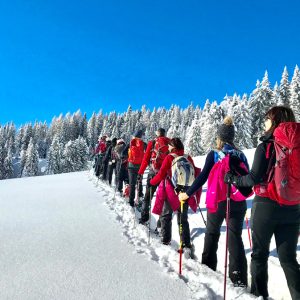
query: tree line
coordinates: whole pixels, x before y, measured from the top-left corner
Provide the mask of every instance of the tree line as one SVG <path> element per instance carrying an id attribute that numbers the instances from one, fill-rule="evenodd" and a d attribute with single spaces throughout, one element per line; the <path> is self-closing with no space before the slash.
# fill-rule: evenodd
<path id="1" fill-rule="evenodd" d="M 145 133 L 144 138 L 146 142 L 155 136 L 155 131 L 160 127 L 165 128 L 169 137 L 181 137 L 184 143 L 187 152 L 193 156 L 202 155 L 213 147 L 218 126 L 226 115 L 232 115 L 235 123 L 237 147 L 244 149 L 256 147 L 263 128 L 264 113 L 273 105 L 287 105 L 293 109 L 299 122 L 300 120 L 300 72 L 296 64 L 291 81 L 286 67 L 285 66 L 279 85 L 277 82 L 272 88 L 266 71 L 261 81 L 257 80 L 256 87 L 250 94 L 226 96 L 221 102 L 207 100 L 202 108 L 192 103 L 187 108 L 182 108 L 174 104 L 168 109 L 161 107 L 151 110 L 144 105 L 140 110 L 135 110 L 129 105 L 127 111 L 123 113 L 112 112 L 105 114 L 101 110 L 97 113 L 93 113 L 89 119 L 80 110 L 72 114 L 68 113 L 64 116 L 54 117 L 49 125 L 45 122 L 28 123 L 17 128 L 13 122 L 0 126 L 0 179 L 5 179 L 17 176 L 32 176 L 39 175 L 38 165 L 40 160 L 47 160 L 47 174 L 55 174 L 83 170 L 87 168 L 89 160 L 97 143 L 99 136 L 104 135 L 111 137 L 123 138 L 126 142 L 130 141 L 132 134 L 139 129 L 143 129 Z M 18 173 L 14 175 L 14 166 L 17 162 L 19 166 Z"/>

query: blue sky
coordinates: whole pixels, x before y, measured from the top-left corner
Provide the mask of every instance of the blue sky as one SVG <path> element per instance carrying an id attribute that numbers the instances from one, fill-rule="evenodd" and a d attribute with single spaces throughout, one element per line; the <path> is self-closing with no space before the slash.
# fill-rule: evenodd
<path id="1" fill-rule="evenodd" d="M 216 0 L 212 1 L 193 0 L 179 1 L 153 0 L 149 1 L 137 0 L 110 1 L 92 0 L 83 1 L 33 0 L 1 0 L 0 5 L 0 124 L 13 120 L 17 124 L 37 120 L 49 122 L 53 116 L 61 113 L 74 112 L 78 109 L 89 114 L 102 108 L 105 113 L 113 110 L 124 112 L 130 103 L 135 110 L 145 104 L 150 108 L 175 104 L 185 107 L 191 102 L 202 106 L 207 98 L 220 101 L 226 94 L 250 92 L 255 88 L 256 80 L 262 78 L 267 68 L 272 85 L 279 80 L 285 64 L 291 76 L 295 65 L 299 65 L 300 35 L 299 1 Z"/>

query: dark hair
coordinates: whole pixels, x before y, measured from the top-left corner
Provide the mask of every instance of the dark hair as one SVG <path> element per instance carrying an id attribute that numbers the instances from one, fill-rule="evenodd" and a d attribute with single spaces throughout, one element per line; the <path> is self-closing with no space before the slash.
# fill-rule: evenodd
<path id="1" fill-rule="evenodd" d="M 157 131 L 160 137 L 164 137 L 165 135 L 165 129 L 163 128 L 159 128 Z"/>
<path id="2" fill-rule="evenodd" d="M 295 122 L 295 117 L 293 112 L 291 108 L 284 106 L 275 106 L 270 109 L 269 109 L 265 115 L 265 118 L 269 118 L 272 122 L 272 127 L 266 132 L 268 133 L 272 133 L 279 124 L 285 122 Z"/>
<path id="3" fill-rule="evenodd" d="M 178 150 L 184 150 L 184 146 L 181 140 L 179 139 L 181 138 L 172 138 L 169 142 L 169 144 Z"/>

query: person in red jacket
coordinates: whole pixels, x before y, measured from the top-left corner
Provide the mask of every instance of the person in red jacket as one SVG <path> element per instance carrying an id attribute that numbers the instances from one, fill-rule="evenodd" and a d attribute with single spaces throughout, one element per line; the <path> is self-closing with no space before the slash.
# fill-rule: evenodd
<path id="1" fill-rule="evenodd" d="M 144 153 L 145 144 L 142 139 L 143 134 L 144 134 L 143 130 L 138 130 L 133 136 L 132 140 L 131 140 L 129 145 L 123 151 L 124 155 L 127 151 L 128 153 L 128 172 L 130 189 L 129 202 L 130 206 L 134 207 L 135 205 L 134 201 L 135 199 L 135 190 L 137 182 L 138 172 L 139 169 L 143 159 Z M 142 184 L 138 184 L 138 193 L 139 193 L 138 197 L 143 197 L 143 189 Z"/>
<path id="2" fill-rule="evenodd" d="M 147 178 L 147 183 L 146 187 L 145 196 L 143 200 L 140 222 L 140 224 L 145 224 L 149 219 L 150 202 L 151 202 L 153 195 L 157 188 L 157 184 L 151 188 L 150 181 L 158 172 L 162 164 L 164 159 L 169 152 L 168 148 L 168 144 L 170 140 L 169 138 L 165 137 L 165 129 L 159 128 L 156 132 L 156 136 L 157 136 L 154 140 L 150 140 L 147 145 L 146 151 L 144 155 L 142 163 L 138 172 L 139 175 L 137 180 L 141 181 L 146 168 L 149 166 L 149 172 Z"/>
<path id="3" fill-rule="evenodd" d="M 105 154 L 106 150 L 106 142 L 107 136 L 105 135 L 101 136 L 103 137 L 99 137 L 98 141 L 98 145 L 96 147 L 94 152 L 96 161 L 95 162 L 95 174 L 98 178 L 102 172 L 102 164 L 103 158 Z"/>
<path id="4" fill-rule="evenodd" d="M 149 181 L 152 186 L 157 186 L 161 181 L 168 177 L 172 177 L 171 169 L 172 167 L 172 163 L 176 156 L 184 156 L 184 147 L 182 141 L 178 138 L 172 138 L 169 143 L 169 153 L 164 160 L 162 165 L 158 173 Z M 166 200 L 164 203 L 163 210 L 161 216 L 160 215 L 161 227 L 162 243 L 167 245 L 171 242 L 172 226 L 172 217 L 173 211 L 169 202 Z M 193 247 L 191 243 L 189 226 L 188 219 L 188 204 L 186 201 L 183 206 L 183 212 L 178 211 L 177 215 L 178 227 L 182 222 L 182 235 L 183 245 L 186 249 L 184 250 L 190 249 L 191 258 L 193 254 Z M 188 160 L 189 160 L 195 169 L 195 167 L 192 157 L 188 156 Z M 177 192 L 184 191 L 188 188 L 183 186 L 180 190 L 176 189 Z"/>

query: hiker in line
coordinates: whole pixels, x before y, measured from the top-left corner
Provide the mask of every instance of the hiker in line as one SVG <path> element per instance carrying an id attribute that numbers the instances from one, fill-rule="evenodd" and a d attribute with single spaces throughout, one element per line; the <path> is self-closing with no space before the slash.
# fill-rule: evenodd
<path id="1" fill-rule="evenodd" d="M 114 149 L 117 143 L 117 138 L 113 138 L 110 145 L 107 150 L 104 159 L 104 163 L 107 164 L 107 174 L 106 178 L 108 181 L 109 185 L 111 185 L 113 172 L 115 170 L 116 166 L 116 159 L 114 151 Z"/>
<path id="2" fill-rule="evenodd" d="M 103 157 L 102 162 L 102 175 L 101 173 L 100 178 L 104 181 L 108 180 L 107 179 L 108 162 L 108 158 L 109 158 L 107 154 L 108 152 L 108 150 L 111 146 L 112 142 L 111 138 L 108 137 L 106 140 L 106 150 Z"/>
<path id="3" fill-rule="evenodd" d="M 243 222 L 247 208 L 246 201 L 236 201 L 230 200 L 230 212 L 228 225 L 229 227 L 228 247 L 229 253 L 229 277 L 236 286 L 247 286 L 247 264 L 242 237 Z M 234 151 L 242 160 L 248 166 L 245 155 L 241 152 L 237 150 L 233 143 L 235 132 L 232 117 L 226 117 L 223 122 L 219 127 L 217 133 L 216 150 L 211 150 L 207 155 L 203 169 L 190 188 L 186 192 L 179 195 L 179 200 L 186 200 L 197 190 L 201 188 L 208 179 L 208 191 L 210 187 L 211 180 L 217 180 L 216 175 L 213 179 L 209 176 L 214 173 L 211 172 L 218 160 L 227 153 Z M 205 236 L 204 247 L 202 255 L 202 264 L 206 265 L 214 271 L 217 269 L 217 252 L 221 226 L 226 216 L 226 186 L 222 179 L 220 179 L 225 188 L 225 192 L 220 199 L 214 199 L 214 203 L 207 203 L 209 199 L 205 200 L 208 206 L 206 231 Z"/>
<path id="4" fill-rule="evenodd" d="M 104 134 L 101 138 L 99 135 L 98 144 L 95 150 L 95 174 L 98 178 L 102 172 L 102 164 L 103 158 L 105 154 L 106 150 L 106 142 L 107 136 L 105 135 Z"/>
<path id="5" fill-rule="evenodd" d="M 147 177 L 147 181 L 145 194 L 142 206 L 141 217 L 139 221 L 141 224 L 145 224 L 149 220 L 149 216 L 150 204 L 153 196 L 157 188 L 157 184 L 151 188 L 150 181 L 157 173 L 161 167 L 163 161 L 169 152 L 168 147 L 169 138 L 165 137 L 165 129 L 159 128 L 155 133 L 157 137 L 153 140 L 149 140 L 144 157 L 142 163 L 138 172 L 138 180 L 142 183 L 142 178 L 145 170 L 149 165 L 149 172 Z"/>
<path id="6" fill-rule="evenodd" d="M 126 156 L 128 151 L 128 171 L 130 190 L 129 201 L 129 205 L 134 208 L 135 202 L 134 204 L 135 194 L 135 188 L 137 183 L 138 171 L 142 162 L 144 154 L 145 146 L 145 144 L 142 139 L 143 134 L 143 130 L 138 130 L 138 131 L 134 133 L 132 140 L 131 140 L 129 145 L 125 148 L 123 152 L 123 156 Z M 143 197 L 143 188 L 142 184 L 139 184 L 139 191 L 138 189 L 139 194 L 138 197 Z"/>
<path id="7" fill-rule="evenodd" d="M 178 200 L 175 204 L 173 199 L 169 197 L 164 201 L 161 214 L 160 213 L 161 229 L 161 242 L 166 245 L 170 244 L 172 237 L 172 220 L 173 208 L 177 206 L 177 216 L 178 226 L 180 226 L 180 221 L 182 225 L 182 238 L 184 251 L 188 253 L 191 258 L 193 258 L 194 252 L 194 248 L 191 242 L 190 231 L 188 219 L 188 209 L 189 205 L 187 201 L 184 203 L 182 212 L 180 212 L 180 208 L 178 198 L 178 197 L 175 193 L 175 201 Z M 171 182 L 172 175 L 172 170 L 173 160 L 179 157 L 184 157 L 184 147 L 182 141 L 178 138 L 172 138 L 169 142 L 169 153 L 164 160 L 162 165 L 158 173 L 149 181 L 152 186 L 157 186 L 161 182 L 166 185 Z M 182 185 L 175 186 L 173 185 L 171 189 L 174 191 L 174 187 L 177 194 L 181 191 L 185 191 L 187 187 Z M 190 164 L 193 170 L 189 170 L 191 174 L 194 171 L 195 166 L 192 158 L 187 154 L 186 158 Z M 154 213 L 156 208 L 157 200 L 154 207 Z"/>
<path id="8" fill-rule="evenodd" d="M 127 162 L 128 158 L 127 154 L 126 157 L 122 156 L 124 152 L 123 152 L 126 146 L 125 142 L 122 138 L 117 140 L 117 145 L 115 146 L 114 151 L 116 155 L 116 171 L 115 184 L 118 192 L 119 192 L 121 196 L 123 192 L 123 182 L 125 185 L 129 183 L 128 178 Z"/>
<path id="9" fill-rule="evenodd" d="M 291 155 L 291 159 L 296 159 L 293 163 L 294 170 L 298 175 L 296 178 L 299 182 L 295 182 L 294 191 L 298 197 L 297 201 L 299 204 L 299 192 L 300 182 L 299 177 L 300 157 L 299 151 L 300 129 L 299 123 L 285 123 L 288 122 L 295 122 L 293 111 L 289 108 L 282 106 L 275 106 L 268 111 L 265 115 L 265 134 L 259 139 L 263 142 L 257 146 L 252 167 L 249 175 L 241 177 L 235 176 L 230 173 L 226 175 L 225 180 L 240 186 L 254 187 L 255 195 L 251 212 L 251 225 L 253 244 L 251 263 L 251 293 L 264 299 L 268 299 L 268 262 L 270 242 L 273 235 L 275 235 L 276 247 L 280 263 L 284 271 L 290 293 L 293 300 L 300 299 L 300 271 L 296 253 L 300 223 L 300 205 L 293 203 L 290 206 L 288 202 L 281 203 L 273 196 L 270 197 L 270 192 L 268 184 L 269 173 L 275 164 L 275 160 L 278 159 L 274 149 L 274 129 L 285 129 L 284 135 L 280 136 L 283 141 L 284 136 L 290 135 L 290 139 L 286 142 L 291 145 L 298 142 L 297 148 L 294 149 L 296 157 Z"/>

